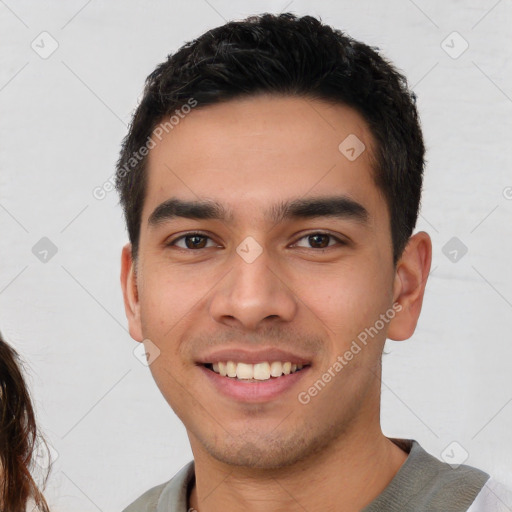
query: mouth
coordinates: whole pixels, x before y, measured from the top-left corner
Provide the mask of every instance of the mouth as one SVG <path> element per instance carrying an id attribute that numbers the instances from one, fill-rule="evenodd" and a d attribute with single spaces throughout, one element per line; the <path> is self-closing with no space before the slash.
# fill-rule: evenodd
<path id="1" fill-rule="evenodd" d="M 196 366 L 205 378 L 206 389 L 211 386 L 215 393 L 213 400 L 222 399 L 233 400 L 243 405 L 268 403 L 278 400 L 283 404 L 282 400 L 287 400 L 291 398 L 290 393 L 297 392 L 305 387 L 304 380 L 311 370 L 311 365 L 309 364 L 274 361 L 270 362 L 264 361 L 252 364 L 244 362 L 226 361 L 218 361 L 214 363 L 200 363 Z"/>
<path id="2" fill-rule="evenodd" d="M 254 364 L 242 362 L 228 361 L 219 361 L 215 363 L 206 363 L 202 364 L 206 369 L 211 371 L 222 377 L 239 381 L 250 382 L 255 383 L 278 379 L 282 377 L 297 373 L 310 366 L 309 364 L 296 364 L 289 361 L 271 361 L 273 362 L 264 361 Z"/>
<path id="3" fill-rule="evenodd" d="M 226 346 L 207 353 L 199 355 L 195 361 L 196 367 L 205 379 L 203 383 L 205 392 L 211 388 L 215 393 L 210 400 L 220 400 L 222 404 L 225 399 L 232 400 L 242 404 L 276 402 L 281 404 L 289 400 L 294 392 L 299 392 L 306 384 L 307 377 L 313 370 L 314 355 L 301 353 L 296 350 L 287 350 L 273 346 L 261 347 L 257 350 L 251 350 L 243 346 Z"/>

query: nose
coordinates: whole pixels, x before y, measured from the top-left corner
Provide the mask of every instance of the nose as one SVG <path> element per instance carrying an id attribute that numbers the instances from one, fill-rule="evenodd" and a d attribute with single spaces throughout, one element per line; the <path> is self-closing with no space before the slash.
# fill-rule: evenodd
<path id="1" fill-rule="evenodd" d="M 284 272 L 279 270 L 279 266 L 272 264 L 267 251 L 263 251 L 253 262 L 246 261 L 237 253 L 233 253 L 232 262 L 232 268 L 221 282 L 210 299 L 210 314 L 215 321 L 237 327 L 247 330 L 256 330 L 266 322 L 288 322 L 292 320 L 297 310 L 297 299 L 294 294 L 291 285 Z"/>

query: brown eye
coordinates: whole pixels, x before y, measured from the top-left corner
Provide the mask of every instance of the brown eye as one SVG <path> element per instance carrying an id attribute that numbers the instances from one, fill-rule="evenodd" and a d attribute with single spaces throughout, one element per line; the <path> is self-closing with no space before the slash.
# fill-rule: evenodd
<path id="1" fill-rule="evenodd" d="M 346 244 L 340 239 L 329 233 L 315 232 L 316 233 L 311 233 L 302 237 L 299 241 L 305 239 L 310 246 L 305 248 L 324 249 L 337 244 L 329 244 L 329 238 L 342 245 Z M 298 245 L 301 247 L 306 247 L 302 246 Z"/>
<path id="2" fill-rule="evenodd" d="M 176 246 L 182 249 L 189 249 L 193 250 L 206 248 L 207 240 L 211 240 L 209 237 L 201 233 L 188 233 L 175 239 L 168 244 L 168 246 Z M 177 242 L 179 242 L 183 240 L 185 245 L 178 245 Z"/>

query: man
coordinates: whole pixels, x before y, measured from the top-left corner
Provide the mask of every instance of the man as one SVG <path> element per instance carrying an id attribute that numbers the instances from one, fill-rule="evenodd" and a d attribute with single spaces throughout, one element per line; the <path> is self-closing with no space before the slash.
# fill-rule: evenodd
<path id="1" fill-rule="evenodd" d="M 220 26 L 185 45 L 147 78 L 144 94 L 122 148 L 116 180 L 131 241 L 122 250 L 121 282 L 131 337 L 144 344 L 153 377 L 166 400 L 185 425 L 194 457 L 174 478 L 146 492 L 124 511 L 201 511 L 441 511 L 489 510 L 488 474 L 464 464 L 455 469 L 430 455 L 414 440 L 387 438 L 380 429 L 380 386 L 382 350 L 386 339 L 405 340 L 415 332 L 431 262 L 431 239 L 425 231 L 412 235 L 419 209 L 425 151 L 413 96 L 403 76 L 374 50 L 311 17 L 267 14 Z"/>

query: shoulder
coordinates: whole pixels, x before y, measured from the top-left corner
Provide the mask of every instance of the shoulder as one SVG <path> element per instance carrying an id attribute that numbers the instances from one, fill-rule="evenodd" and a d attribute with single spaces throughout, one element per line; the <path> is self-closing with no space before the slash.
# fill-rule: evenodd
<path id="1" fill-rule="evenodd" d="M 399 444 L 395 438 L 390 439 L 404 449 L 409 455 L 392 480 L 380 495 L 364 509 L 364 512 L 398 511 L 407 512 L 427 511 L 432 512 L 466 512 L 473 503 L 490 478 L 488 474 L 477 468 L 462 464 L 449 464 L 440 460 L 426 451 L 416 440 L 400 440 Z M 473 512 L 481 512 L 486 509 L 469 510 Z"/>
<path id="2" fill-rule="evenodd" d="M 165 487 L 169 482 L 165 482 L 152 488 L 145 492 L 123 510 L 122 512 L 156 512 L 159 499 Z"/>
<path id="3" fill-rule="evenodd" d="M 512 508 L 512 490 L 504 485 L 493 477 L 490 477 L 481 490 L 467 512 L 509 512 Z"/>
<path id="4" fill-rule="evenodd" d="M 478 468 L 464 464 L 451 464 L 440 460 L 420 447 L 417 442 L 415 448 L 417 469 L 421 471 L 425 478 L 422 493 L 432 510 L 457 511 L 467 510 L 472 504 L 490 478 L 489 474 Z"/>
<path id="5" fill-rule="evenodd" d="M 195 480 L 194 462 L 193 460 L 188 463 L 170 480 L 151 488 L 126 507 L 122 512 L 159 512 L 171 510 L 178 512 L 187 511 L 187 502 L 189 487 Z"/>

